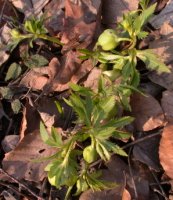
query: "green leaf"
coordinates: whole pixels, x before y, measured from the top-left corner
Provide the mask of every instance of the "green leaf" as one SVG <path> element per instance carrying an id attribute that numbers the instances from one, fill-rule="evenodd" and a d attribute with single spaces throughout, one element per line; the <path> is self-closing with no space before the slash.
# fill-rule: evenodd
<path id="1" fill-rule="evenodd" d="M 62 138 L 61 134 L 57 132 L 57 131 L 53 126 L 51 129 L 51 136 L 52 138 L 58 146 L 61 146 L 63 144 L 62 139 Z"/>
<path id="2" fill-rule="evenodd" d="M 141 29 L 149 20 L 152 16 L 155 10 L 157 4 L 154 4 L 148 8 L 144 9 L 141 14 L 137 17 L 136 18 L 134 22 L 134 28 L 137 35 L 139 35 L 141 31 Z"/>
<path id="3" fill-rule="evenodd" d="M 14 94 L 14 93 L 10 88 L 6 87 L 0 87 L 0 94 L 1 94 L 3 98 L 8 100 L 12 99 L 12 98 Z"/>
<path id="4" fill-rule="evenodd" d="M 44 142 L 46 143 L 48 141 L 49 137 L 49 135 L 43 123 L 41 121 L 40 123 L 40 134 L 43 141 Z"/>
<path id="5" fill-rule="evenodd" d="M 42 56 L 38 54 L 37 54 L 30 56 L 26 61 L 25 59 L 24 63 L 27 67 L 33 69 L 31 68 L 41 67 L 47 65 L 49 62 L 47 59 Z"/>
<path id="6" fill-rule="evenodd" d="M 150 0 L 140 0 L 139 3 L 143 10 L 145 10 L 147 8 L 149 1 Z"/>
<path id="7" fill-rule="evenodd" d="M 151 49 L 147 49 L 149 50 L 138 50 L 137 53 L 137 57 L 143 61 L 148 69 L 152 70 L 156 70 L 159 74 L 162 73 L 169 73 L 170 71 L 170 70 L 161 60 L 158 56 L 159 55 L 154 54 Z"/>
<path id="8" fill-rule="evenodd" d="M 12 109 L 15 114 L 18 114 L 21 108 L 21 104 L 19 100 L 17 99 L 13 101 L 12 101 L 11 105 Z"/>
<path id="9" fill-rule="evenodd" d="M 101 140 L 107 139 L 112 136 L 114 131 L 115 131 L 115 127 L 105 127 L 103 128 L 104 127 L 100 128 L 94 129 L 94 134 L 93 135 L 97 138 Z"/>
<path id="10" fill-rule="evenodd" d="M 12 64 L 11 64 L 7 72 L 5 79 L 5 81 L 7 81 L 11 79 L 15 79 L 19 77 L 22 71 L 21 66 L 19 64 L 15 63 L 14 63 Z"/>
<path id="11" fill-rule="evenodd" d="M 61 105 L 59 101 L 55 101 L 55 104 L 59 113 L 62 115 L 64 115 L 64 111 L 62 106 Z"/>
<path id="12" fill-rule="evenodd" d="M 110 127 L 121 128 L 129 124 L 134 121 L 134 118 L 133 117 L 125 116 L 127 117 L 122 117 L 117 119 L 113 119 L 108 122 L 104 125 L 101 126 L 101 128 Z"/>
<path id="13" fill-rule="evenodd" d="M 148 32 L 144 31 L 142 31 L 138 33 L 137 34 L 138 39 L 143 39 L 148 36 Z"/>
<path id="14" fill-rule="evenodd" d="M 112 135 L 113 138 L 114 136 L 114 138 L 123 140 L 124 139 L 129 139 L 130 138 L 132 134 L 131 133 L 119 130 L 115 130 Z"/>

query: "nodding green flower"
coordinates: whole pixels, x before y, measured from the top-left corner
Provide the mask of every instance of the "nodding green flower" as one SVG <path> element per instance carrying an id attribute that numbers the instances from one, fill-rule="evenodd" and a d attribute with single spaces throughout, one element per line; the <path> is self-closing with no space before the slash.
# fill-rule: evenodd
<path id="1" fill-rule="evenodd" d="M 106 30 L 100 35 L 98 39 L 98 43 L 97 44 L 101 46 L 103 50 L 107 51 L 115 49 L 119 44 L 118 37 L 113 29 L 108 29 Z"/>

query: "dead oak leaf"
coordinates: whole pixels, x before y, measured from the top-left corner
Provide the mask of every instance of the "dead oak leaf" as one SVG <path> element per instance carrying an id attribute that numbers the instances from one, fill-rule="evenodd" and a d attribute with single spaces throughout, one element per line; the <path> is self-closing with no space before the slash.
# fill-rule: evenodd
<path id="1" fill-rule="evenodd" d="M 132 114 L 135 118 L 134 124 L 136 128 L 136 130 L 141 131 L 149 131 L 164 125 L 164 115 L 161 107 L 159 103 L 155 98 L 148 94 L 146 95 L 148 96 L 144 96 L 138 93 L 137 93 L 133 95 L 132 96 L 131 100 Z"/>
<path id="2" fill-rule="evenodd" d="M 49 156 L 55 153 L 55 148 L 52 148 L 43 143 L 41 139 L 39 131 L 38 130 L 26 135 L 14 150 L 10 152 L 5 154 L 5 157 L 2 162 L 3 169 L 11 175 L 19 180 L 23 179 L 31 181 L 38 182 L 42 181 L 46 176 L 46 174 L 44 171 L 45 166 L 49 163 L 46 161 L 37 163 L 33 162 L 33 159 L 38 159 L 40 158 Z"/>
<path id="3" fill-rule="evenodd" d="M 173 124 L 171 123 L 169 123 L 163 130 L 162 137 L 160 143 L 159 150 L 159 154 L 160 162 L 162 166 L 165 171 L 166 174 L 172 179 L 173 179 L 173 130 Z"/>
<path id="4" fill-rule="evenodd" d="M 75 1 L 70 0 L 66 0 L 65 3 L 65 14 L 64 29 L 62 33 L 62 35 L 61 42 L 65 44 L 62 51 L 67 51 L 67 50 L 75 47 L 75 48 L 82 43 L 82 47 L 85 48 L 92 42 L 94 35 L 96 31 L 98 18 L 99 13 L 101 4 L 101 0 L 79 0 Z"/>

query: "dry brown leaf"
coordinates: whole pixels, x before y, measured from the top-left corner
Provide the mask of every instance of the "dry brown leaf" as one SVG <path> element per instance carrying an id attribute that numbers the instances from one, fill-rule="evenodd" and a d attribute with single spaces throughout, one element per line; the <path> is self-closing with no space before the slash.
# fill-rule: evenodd
<path id="1" fill-rule="evenodd" d="M 131 196 L 127 189 L 124 189 L 122 197 L 122 200 L 131 200 Z"/>
<path id="2" fill-rule="evenodd" d="M 46 174 L 44 171 L 45 166 L 47 165 L 47 161 L 36 163 L 32 161 L 34 159 L 38 159 L 42 157 L 46 157 L 51 155 L 55 152 L 55 148 L 48 147 L 46 144 L 44 144 L 40 137 L 40 135 L 39 131 L 34 131 L 33 133 L 27 134 L 14 150 L 6 154 L 5 153 L 5 157 L 2 162 L 3 169 L 9 173 L 11 175 L 19 180 L 23 179 L 31 181 L 38 182 L 42 181 L 46 176 Z"/>
<path id="3" fill-rule="evenodd" d="M 138 93 L 137 93 L 133 95 L 132 96 L 131 100 L 132 114 L 135 118 L 134 124 L 136 128 L 136 130 L 141 131 L 149 131 L 161 126 L 163 126 L 165 122 L 164 119 L 164 115 L 161 107 L 159 103 L 155 98 L 148 94 L 146 95 L 148 96 L 144 96 Z"/>
<path id="4" fill-rule="evenodd" d="M 173 62 L 172 58 L 173 46 L 173 27 L 171 27 L 168 23 L 164 23 L 161 28 L 160 31 L 160 35 L 161 33 L 162 37 L 152 42 L 150 42 L 150 46 L 149 46 L 155 53 L 159 55 L 162 60 L 168 65 L 171 70 L 171 73 L 164 73 L 160 75 L 159 76 L 156 72 L 152 72 L 149 76 L 150 80 L 155 83 L 160 85 L 165 88 L 171 90 L 173 89 Z"/>
<path id="5" fill-rule="evenodd" d="M 63 91 L 69 88 L 69 82 L 77 83 L 77 82 L 90 72 L 90 71 L 93 67 L 92 61 L 90 60 L 84 61 L 82 64 L 82 61 L 78 58 L 79 54 L 73 51 L 69 51 L 68 53 L 63 56 L 60 63 L 57 58 L 53 58 L 50 62 L 48 67 L 36 68 L 28 72 L 28 74 L 21 80 L 20 85 L 37 90 L 42 90 L 46 93 L 54 91 Z"/>
<path id="6" fill-rule="evenodd" d="M 165 115 L 166 119 L 169 121 L 173 120 L 173 92 L 171 91 L 167 91 L 169 90 L 165 91 L 162 93 L 161 105 Z"/>
<path id="7" fill-rule="evenodd" d="M 60 69 L 60 64 L 57 58 L 53 58 L 50 62 L 48 67 L 35 68 L 29 71 L 22 80 L 21 79 L 20 85 L 37 90 L 44 90 L 45 87 L 49 87 L 50 82 L 52 81 Z"/>
<path id="8" fill-rule="evenodd" d="M 139 0 L 134 0 L 129 2 L 129 0 L 103 0 L 102 11 L 102 15 L 103 19 L 102 20 L 103 24 L 105 24 L 109 27 L 111 27 L 115 26 L 116 23 L 122 19 L 124 13 L 125 13 L 131 10 L 136 10 L 138 7 Z"/>
<path id="9" fill-rule="evenodd" d="M 56 36 L 61 30 L 62 32 L 64 28 L 63 24 L 64 26 L 65 10 L 65 1 L 59 0 L 53 0 L 45 6 L 44 11 L 45 12 L 48 19 L 46 19 L 45 23 L 46 27 L 49 31 L 49 32 L 52 36 Z"/>
<path id="10" fill-rule="evenodd" d="M 171 123 L 169 123 L 163 130 L 162 137 L 160 142 L 159 151 L 160 162 L 162 166 L 165 171 L 166 174 L 172 179 L 173 179 L 173 124 Z"/>
<path id="11" fill-rule="evenodd" d="M 173 10 L 173 0 L 169 0 L 168 4 L 165 7 L 159 14 L 153 17 L 150 21 L 150 22 L 153 26 L 155 29 L 156 27 L 156 29 L 161 27 L 164 22 L 169 22 L 172 26 L 173 24 L 173 20 L 172 16 Z"/>
<path id="12" fill-rule="evenodd" d="M 93 68 L 89 75 L 88 75 L 87 79 L 84 83 L 84 86 L 87 87 L 88 87 L 95 91 L 98 89 L 98 81 L 100 77 L 101 73 L 101 70 L 97 68 Z"/>
<path id="13" fill-rule="evenodd" d="M 33 15 L 39 15 L 41 11 L 44 7 L 49 1 L 50 0 L 10 0 L 10 1 L 19 11 L 24 13 L 26 17 L 29 17 Z"/>
<path id="14" fill-rule="evenodd" d="M 20 140 L 22 140 L 26 134 L 31 133 L 34 131 L 39 129 L 39 126 L 41 119 L 38 112 L 34 106 L 33 106 L 31 101 L 30 103 L 30 99 L 26 102 L 25 107 L 23 111 L 23 118 L 21 124 L 20 131 L 19 136 L 20 134 Z"/>
<path id="15" fill-rule="evenodd" d="M 135 159 L 145 164 L 152 169 L 157 170 L 155 171 L 160 171 L 160 166 L 158 150 L 159 146 L 160 139 L 160 135 L 154 137 L 149 139 L 150 140 L 144 140 L 143 142 L 139 142 L 141 143 L 135 145 L 133 149 L 133 155 Z M 144 134 L 143 135 L 144 137 Z"/>
<path id="16" fill-rule="evenodd" d="M 76 47 L 82 44 L 82 48 L 86 48 L 92 41 L 96 30 L 98 17 L 101 3 L 101 0 L 76 0 L 78 1 L 72 0 L 66 0 L 65 3 L 65 16 L 64 29 L 61 41 L 65 44 L 63 47 L 63 51 Z"/>

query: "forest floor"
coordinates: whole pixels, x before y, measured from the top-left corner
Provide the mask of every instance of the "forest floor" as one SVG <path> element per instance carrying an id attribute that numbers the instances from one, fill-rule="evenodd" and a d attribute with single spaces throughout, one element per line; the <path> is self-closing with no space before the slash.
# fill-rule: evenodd
<path id="1" fill-rule="evenodd" d="M 63 102 L 63 117 L 57 108 L 55 101 L 61 102 L 70 95 L 69 83 L 78 83 L 89 88 L 96 89 L 101 70 L 97 67 L 93 66 L 93 62 L 89 59 L 85 60 L 80 59 L 78 49 L 87 49 L 92 50 L 100 34 L 106 29 L 110 28 L 114 29 L 125 13 L 139 8 L 139 0 L 132 0 L 24 0 L 0 0 L 0 118 L 0 156 L 1 160 L 0 177 L 0 199 L 11 200 L 33 200 L 37 199 L 50 200 L 64 200 L 67 189 L 64 185 L 58 189 L 48 183 L 47 174 L 44 170 L 49 161 L 32 162 L 34 160 L 55 154 L 55 148 L 50 147 L 41 140 L 40 133 L 40 121 L 44 122 L 49 131 L 53 125 L 62 135 L 75 128 L 73 122 L 75 118 L 74 111 Z M 146 38 L 137 42 L 137 49 L 152 49 L 170 69 L 170 73 L 159 74 L 154 71 L 150 71 L 139 61 L 137 67 L 140 73 L 140 81 L 139 90 L 143 91 L 145 95 L 137 92 L 133 93 L 130 98 L 131 111 L 120 111 L 119 115 L 127 114 L 135 119 L 130 125 L 126 126 L 126 131 L 131 132 L 130 140 L 122 140 L 117 143 L 127 152 L 128 157 L 113 155 L 107 164 L 96 165 L 102 170 L 104 179 L 119 184 L 112 189 L 94 192 L 90 189 L 77 196 L 70 195 L 69 199 L 92 200 L 169 200 L 173 199 L 173 79 L 173 0 L 150 0 L 149 5 L 157 3 L 154 15 L 144 27 L 149 33 Z M 44 26 L 48 31 L 47 35 L 53 38 L 59 38 L 63 46 L 46 40 L 38 39 L 33 40 L 32 44 L 27 41 L 19 43 L 13 39 L 13 50 L 6 49 L 11 45 L 11 33 L 14 28 L 23 30 L 25 19 L 38 18 L 44 15 Z M 76 193 L 74 187 L 71 194 Z"/>

